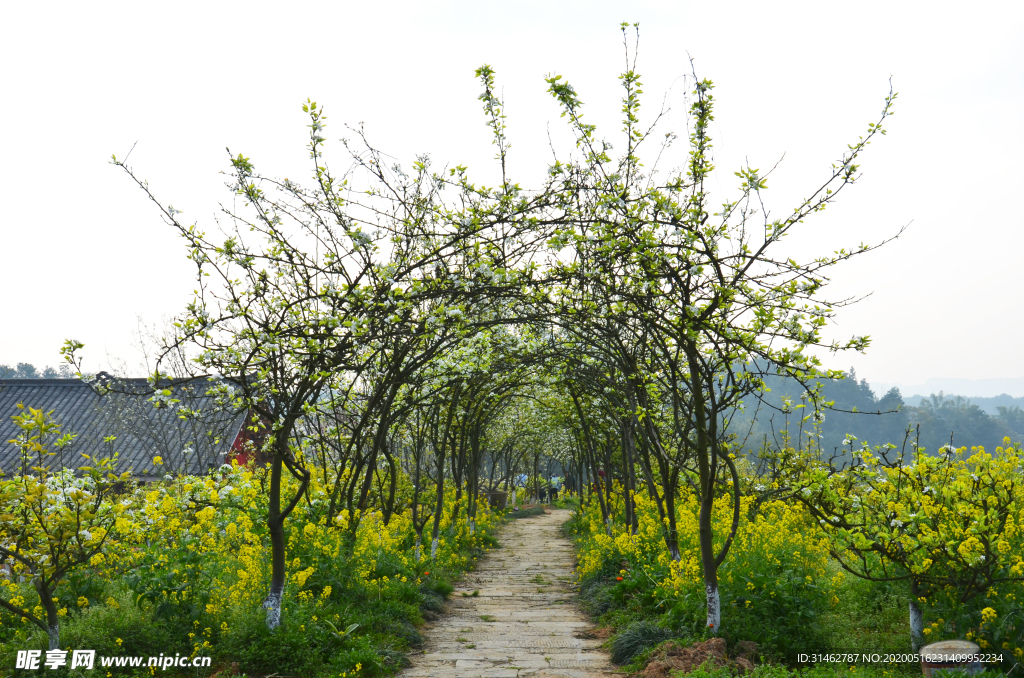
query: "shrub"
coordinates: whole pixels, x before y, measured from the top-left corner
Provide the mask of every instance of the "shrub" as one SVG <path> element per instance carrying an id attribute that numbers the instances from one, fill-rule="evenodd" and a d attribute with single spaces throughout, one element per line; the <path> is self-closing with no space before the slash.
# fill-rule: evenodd
<path id="1" fill-rule="evenodd" d="M 324 630 L 315 625 L 308 626 L 287 618 L 274 632 L 269 631 L 261 615 L 256 613 L 232 642 L 223 646 L 227 658 L 236 661 L 248 671 L 264 675 L 276 673 L 280 675 L 315 675 L 321 665 L 320 650 L 330 642 Z"/>
<path id="2" fill-rule="evenodd" d="M 433 577 L 423 581 L 421 585 L 421 591 L 432 593 L 444 599 L 448 598 L 454 590 L 453 584 L 443 579 Z"/>
<path id="3" fill-rule="evenodd" d="M 634 657 L 666 640 L 672 639 L 676 635 L 670 630 L 648 620 L 643 620 L 632 623 L 613 638 L 610 648 L 610 657 L 613 662 L 620 665 L 629 663 Z"/>
<path id="4" fill-rule="evenodd" d="M 62 645 L 66 647 L 95 649 L 98 656 L 155 656 L 184 650 L 190 652 L 186 637 L 172 633 L 168 628 L 155 620 L 150 612 L 135 605 L 129 591 L 122 591 L 109 598 L 106 604 L 90 606 L 79 614 L 67 617 L 62 629 Z"/>
<path id="5" fill-rule="evenodd" d="M 595 577 L 580 582 L 579 595 L 581 604 L 585 611 L 594 616 L 603 615 L 613 607 L 615 603 L 612 593 L 613 586 L 607 581 Z"/>

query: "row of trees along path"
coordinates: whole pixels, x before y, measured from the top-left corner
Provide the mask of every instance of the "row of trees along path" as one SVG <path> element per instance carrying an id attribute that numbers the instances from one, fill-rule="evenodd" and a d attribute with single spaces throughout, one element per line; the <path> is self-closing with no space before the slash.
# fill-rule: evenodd
<path id="1" fill-rule="evenodd" d="M 729 425 L 741 404 L 763 393 L 768 375 L 794 379 L 807 387 L 808 413 L 826 407 L 813 383 L 843 374 L 825 368 L 814 354 L 867 348 L 867 336 L 831 341 L 822 331 L 850 299 L 825 296 L 832 267 L 879 245 L 859 244 L 811 257 L 787 241 L 858 179 L 860 157 L 882 130 L 896 97 L 891 90 L 865 134 L 844 148 L 800 201 L 778 213 L 763 204 L 769 172 L 742 166 L 732 196 L 713 196 L 713 83 L 694 74 L 686 114 L 685 152 L 677 154 L 667 108 L 656 113 L 650 126 L 640 125 L 641 87 L 631 26 L 622 25 L 625 59 L 618 157 L 585 116 L 582 96 L 558 74 L 545 81 L 574 143 L 559 149 L 535 188 L 525 189 L 508 175 L 509 136 L 492 68 L 478 68 L 484 116 L 496 151 L 496 186 L 473 183 L 465 166 L 437 169 L 423 156 L 405 169 L 369 143 L 360 128 L 345 142 L 347 170 L 334 174 L 326 157 L 323 108 L 307 101 L 312 182 L 307 185 L 258 173 L 249 157 L 230 155 L 234 202 L 224 207 L 220 233 L 207 234 L 160 200 L 124 160 L 114 159 L 183 238 L 197 270 L 196 295 L 165 340 L 151 379 L 155 404 L 172 406 L 173 384 L 206 380 L 245 410 L 268 467 L 266 524 L 271 543 L 272 572 L 264 605 L 269 628 L 279 627 L 288 572 L 286 523 L 314 480 L 331 490 L 322 508 L 324 523 L 356 532 L 367 515 L 412 515 L 417 564 L 433 559 L 449 489 L 458 514 L 473 531 L 478 496 L 527 475 L 536 496 L 541 468 L 552 458 L 600 510 L 609 536 L 616 521 L 636 531 L 635 493 L 645 493 L 658 509 L 666 554 L 681 560 L 677 506 L 691 497 L 699 503 L 699 550 L 709 632 L 719 633 L 722 611 L 717 575 L 739 526 L 741 500 L 792 497 L 800 483 L 787 456 L 768 456 L 767 482 L 741 475 L 742 437 Z M 505 600 L 491 610 L 499 623 L 532 624 L 528 592 L 549 598 L 551 619 L 570 569 L 568 545 L 556 539 L 554 517 L 509 528 L 510 548 L 486 567 L 508 561 L 512 578 L 469 605 Z M 853 508 L 836 504 L 820 482 L 796 494 L 837 526 Z M 461 612 L 483 652 L 490 625 L 468 608 Z M 945 585 L 913 574 L 904 562 L 885 578 L 915 578 L 915 586 Z M 561 560 L 553 577 L 527 569 L 531 560 L 550 562 L 553 553 Z M 64 354 L 80 368 L 80 342 L 69 341 Z M 57 618 L 35 619 L 57 639 Z M 563 630 L 582 621 L 565 606 Z M 552 580 L 551 586 L 521 583 L 522 575 Z M 468 652 L 459 662 L 489 662 L 491 657 Z M 726 513 L 725 529 L 713 530 L 715 511 Z M 563 661 L 545 652 L 543 665 Z M 818 465 L 826 480 L 836 470 Z M 642 162 L 640 149 L 657 145 Z M 874 546 L 850 542 L 855 552 Z"/>

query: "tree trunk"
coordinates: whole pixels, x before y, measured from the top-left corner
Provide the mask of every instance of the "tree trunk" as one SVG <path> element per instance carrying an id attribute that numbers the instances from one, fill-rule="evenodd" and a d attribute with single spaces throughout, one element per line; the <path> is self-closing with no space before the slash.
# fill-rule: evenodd
<path id="1" fill-rule="evenodd" d="M 533 471 L 534 479 L 534 495 L 535 501 L 538 505 L 540 503 L 539 468 L 539 452 L 535 452 L 534 457 Z"/>
<path id="2" fill-rule="evenodd" d="M 420 563 L 421 554 L 422 533 L 428 518 L 419 519 L 422 511 L 420 504 L 421 486 L 421 469 L 423 450 L 422 446 L 417 443 L 415 465 L 413 494 L 411 511 L 412 523 L 416 536 L 414 554 L 416 563 Z"/>
<path id="3" fill-rule="evenodd" d="M 707 597 L 707 623 L 711 633 L 717 635 L 720 625 L 721 611 L 717 575 L 717 564 L 714 551 L 713 530 L 714 486 L 718 460 L 714 458 L 713 442 L 708 434 L 708 425 L 710 417 L 707 416 L 705 397 L 699 375 L 699 368 L 695 349 L 690 348 L 687 352 L 689 364 L 692 396 L 694 400 L 693 407 L 694 427 L 696 435 L 696 452 L 699 475 L 699 499 L 700 503 L 698 529 L 703 575 Z"/>
<path id="4" fill-rule="evenodd" d="M 611 506 L 606 502 L 601 483 L 601 478 L 596 469 L 596 462 L 591 458 L 592 476 L 592 484 L 596 489 L 599 505 L 605 525 L 605 529 L 607 536 L 612 536 L 612 523 Z"/>
<path id="5" fill-rule="evenodd" d="M 382 404 L 381 414 L 377 426 L 377 430 L 372 441 L 371 452 L 366 463 L 366 471 L 359 495 L 357 506 L 360 513 L 359 520 L 366 509 L 379 454 L 387 445 L 386 439 L 388 428 L 390 410 L 398 391 L 399 384 L 392 385 Z M 351 525 L 356 526 L 359 525 L 354 516 L 350 516 Z M 351 534 L 355 535 L 354 527 Z M 389 451 L 384 453 L 389 456 Z"/>
<path id="6" fill-rule="evenodd" d="M 721 606 L 720 593 L 718 587 L 716 571 L 711 578 L 713 581 L 708 582 L 706 577 L 706 585 L 705 585 L 707 604 L 707 625 L 713 636 L 719 633 L 721 621 Z"/>
<path id="7" fill-rule="evenodd" d="M 611 513 L 611 455 L 611 442 L 609 441 L 604 448 L 604 495 L 608 504 L 608 513 Z M 629 529 L 629 523 L 627 523 L 625 528 Z"/>
<path id="8" fill-rule="evenodd" d="M 282 600 L 286 574 L 285 552 L 286 546 L 285 535 L 283 526 L 284 518 L 281 512 L 281 487 L 283 462 L 279 454 L 275 454 L 271 467 L 270 487 L 267 525 L 270 534 L 272 551 L 271 556 L 272 575 L 269 592 L 263 604 L 266 611 L 266 623 L 269 629 L 274 630 L 280 625 Z"/>
<path id="9" fill-rule="evenodd" d="M 923 615 L 918 605 L 918 600 L 920 592 L 917 580 L 911 577 L 910 584 L 909 619 L 911 647 L 913 652 L 918 652 L 923 643 Z"/>
<path id="10" fill-rule="evenodd" d="M 383 450 L 388 464 L 389 474 L 389 488 L 387 501 L 383 507 L 383 523 L 385 526 L 389 525 L 390 519 L 394 513 L 397 490 L 399 467 L 386 441 Z"/>
<path id="11" fill-rule="evenodd" d="M 481 424 L 478 419 L 470 434 L 470 467 L 467 479 L 467 523 L 468 531 L 471 536 L 475 533 L 475 520 L 477 512 L 479 497 L 479 483 L 481 454 L 480 431 Z"/>
<path id="12" fill-rule="evenodd" d="M 444 469 L 445 465 L 443 456 L 439 456 L 438 471 L 438 478 L 436 486 L 436 501 L 432 531 L 431 560 L 435 560 L 438 548 L 439 532 L 440 523 L 443 515 L 444 489 Z"/>
<path id="13" fill-rule="evenodd" d="M 588 493 L 592 493 L 594 486 L 596 486 L 598 497 L 607 536 L 612 536 L 612 522 L 610 500 L 610 493 L 608 497 L 610 503 L 606 503 L 600 483 L 600 478 L 595 460 L 597 455 L 596 446 L 591 433 L 588 422 L 584 415 L 578 399 L 574 392 L 569 390 L 583 430 L 585 447 L 581 446 L 582 453 L 591 469 L 591 481 L 588 485 Z M 606 468 L 606 473 L 610 470 Z"/>
<path id="14" fill-rule="evenodd" d="M 60 649 L 59 626 L 59 617 L 52 590 L 44 584 L 40 578 L 36 578 L 34 584 L 40 599 L 41 604 L 46 613 L 47 630 L 48 638 L 48 650 L 56 650 Z"/>
<path id="15" fill-rule="evenodd" d="M 711 521 L 711 515 L 713 504 L 713 495 L 709 492 L 705 492 L 701 499 L 699 515 L 699 538 L 703 575 L 707 597 L 707 624 L 712 634 L 716 636 L 719 630 L 721 615 L 720 601 L 717 576 L 717 565 L 714 558 L 713 535 Z"/>
<path id="16" fill-rule="evenodd" d="M 664 498 L 658 490 L 658 485 L 655 480 L 651 463 L 651 448 L 660 445 L 652 430 L 648 428 L 649 422 L 645 421 L 643 426 L 638 428 L 641 432 L 638 458 L 646 481 L 648 495 L 654 498 L 658 511 L 666 544 L 671 552 L 671 545 L 669 541 L 669 531 L 667 519 L 667 510 L 664 504 Z M 667 472 L 668 462 L 663 459 L 664 454 L 657 454 L 655 460 L 658 465 L 658 469 L 663 481 L 661 486 L 666 487 L 670 484 Z"/>
<path id="17" fill-rule="evenodd" d="M 456 404 L 461 392 L 461 381 L 454 388 L 453 396 L 449 406 L 445 427 L 439 437 L 435 426 L 432 443 L 437 461 L 437 468 L 436 503 L 432 530 L 431 561 L 436 559 L 439 542 L 439 528 L 443 513 L 445 462 L 445 451 L 448 441 Z M 436 445 L 439 439 L 440 446 Z M 454 457 L 454 448 L 451 453 Z"/>
<path id="18" fill-rule="evenodd" d="M 679 546 L 678 531 L 675 506 L 676 484 L 677 481 L 674 474 L 670 474 L 668 482 L 665 485 L 665 493 L 664 497 L 666 508 L 665 542 L 672 560 L 677 561 L 681 560 L 681 551 Z"/>
<path id="19" fill-rule="evenodd" d="M 457 525 L 461 508 L 463 489 L 463 477 L 466 471 L 467 460 L 466 459 L 466 434 L 463 425 L 463 430 L 460 434 L 458 444 L 457 453 L 452 453 L 452 476 L 455 488 L 455 497 L 453 506 L 451 523 L 453 527 Z M 453 439 L 453 450 L 455 450 L 455 443 Z"/>
<path id="20" fill-rule="evenodd" d="M 629 535 L 636 535 L 638 527 L 638 519 L 632 493 L 635 488 L 635 483 L 633 477 L 632 433 L 629 420 L 621 420 L 623 471 L 623 494 L 625 510 L 625 521 Z"/>

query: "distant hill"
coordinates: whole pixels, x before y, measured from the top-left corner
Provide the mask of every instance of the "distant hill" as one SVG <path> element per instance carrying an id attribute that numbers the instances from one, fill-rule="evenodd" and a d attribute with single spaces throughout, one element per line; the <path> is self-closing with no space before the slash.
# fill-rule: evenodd
<path id="1" fill-rule="evenodd" d="M 931 453 L 952 442 L 956 446 L 982 446 L 989 450 L 1001 445 L 1006 436 L 1015 441 L 1024 440 L 1024 398 L 1005 395 L 990 397 L 967 397 L 937 392 L 926 397 L 916 394 L 905 399 L 898 388 L 892 388 L 883 394 L 877 394 L 866 380 L 859 380 L 852 369 L 845 379 L 824 381 L 821 394 L 825 400 L 834 402 L 833 409 L 824 411 L 816 435 L 823 452 L 842 455 L 846 438 L 853 435 L 857 448 L 863 442 L 876 446 L 888 443 L 903 446 L 908 428 L 914 429 L 914 439 Z M 786 431 L 792 444 L 799 440 L 806 441 L 808 433 L 813 433 L 810 422 L 801 422 L 801 416 L 810 413 L 810 405 L 803 409 L 794 409 L 788 416 L 778 411 L 787 400 L 794 406 L 801 405 L 804 388 L 796 381 L 775 377 L 766 380 L 769 390 L 761 403 L 753 396 L 747 398 L 744 410 L 733 417 L 729 429 L 749 452 L 756 453 L 766 439 L 773 446 L 782 442 Z"/>
<path id="2" fill-rule="evenodd" d="M 989 415 L 994 416 L 999 416 L 999 407 L 1004 407 L 1010 409 L 1017 407 L 1024 409 L 1024 397 L 1014 397 L 1004 393 L 1000 395 L 991 397 L 979 397 L 967 396 L 958 393 L 957 396 L 948 396 L 951 397 L 964 397 L 969 399 L 971 403 L 976 405 Z M 912 406 L 918 406 L 922 400 L 929 399 L 929 396 L 924 396 L 919 394 L 915 394 L 904 398 L 905 404 Z"/>
<path id="3" fill-rule="evenodd" d="M 877 392 L 885 392 L 896 386 L 904 394 L 936 394 L 941 392 L 955 394 L 970 398 L 974 401 L 981 398 L 1001 397 L 996 394 L 1002 394 L 1017 398 L 1024 398 L 1024 377 L 1018 378 L 1000 378 L 978 379 L 936 377 L 930 378 L 923 384 L 908 384 L 879 381 L 872 383 L 872 388 Z M 908 404 L 912 403 L 908 398 Z M 919 397 L 915 395 L 911 398 Z"/>

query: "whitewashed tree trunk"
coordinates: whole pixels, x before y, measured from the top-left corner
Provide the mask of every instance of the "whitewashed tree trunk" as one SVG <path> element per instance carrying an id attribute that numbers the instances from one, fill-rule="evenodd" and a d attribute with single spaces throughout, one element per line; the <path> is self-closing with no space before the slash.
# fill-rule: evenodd
<path id="1" fill-rule="evenodd" d="M 511 495 L 511 506 L 514 508 L 516 505 L 516 491 L 514 488 Z"/>
<path id="2" fill-rule="evenodd" d="M 472 536 L 475 532 L 475 519 L 470 519 L 469 522 L 469 534 Z"/>
<path id="3" fill-rule="evenodd" d="M 56 650 L 60 649 L 59 642 L 59 624 L 53 624 L 48 626 L 48 636 L 49 640 L 48 647 L 49 650 Z"/>
<path id="4" fill-rule="evenodd" d="M 915 599 L 911 598 L 909 605 L 909 616 L 911 643 L 913 652 L 917 653 L 923 643 L 923 615 Z"/>
<path id="5" fill-rule="evenodd" d="M 421 559 L 421 536 L 417 535 L 415 539 L 414 556 L 415 562 L 419 563 Z"/>
<path id="6" fill-rule="evenodd" d="M 706 585 L 707 609 L 707 625 L 713 635 L 717 635 L 720 629 L 721 617 L 721 606 L 720 593 L 717 586 Z"/>
<path id="7" fill-rule="evenodd" d="M 269 629 L 274 630 L 280 625 L 282 596 L 283 590 L 274 590 L 273 587 L 262 605 L 266 610 L 266 624 Z"/>
<path id="8" fill-rule="evenodd" d="M 434 537 L 432 541 L 431 550 L 431 559 L 433 562 L 436 558 L 438 547 L 438 538 Z"/>

